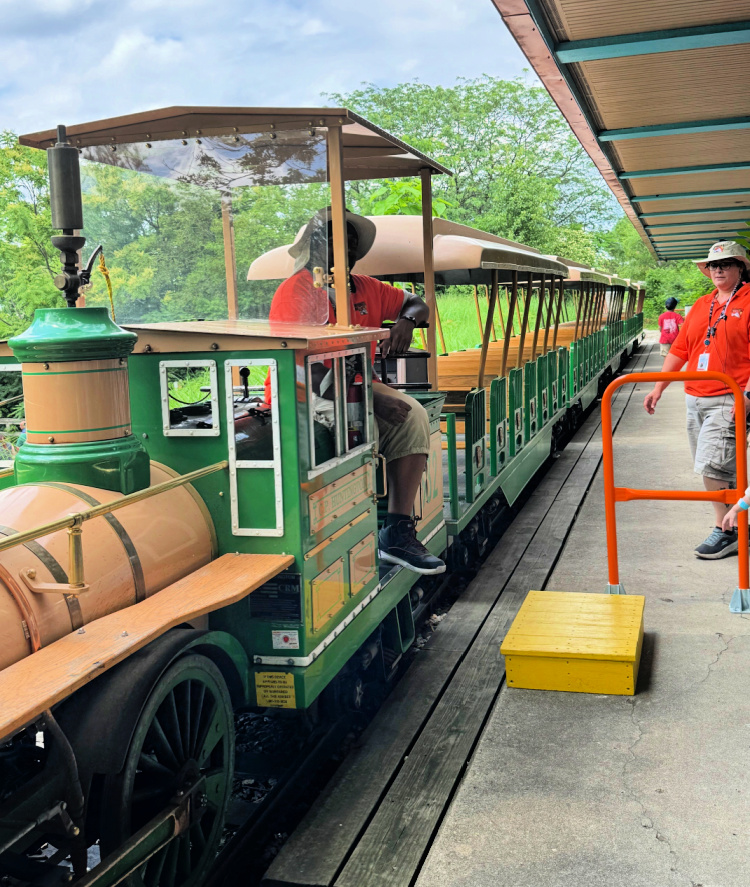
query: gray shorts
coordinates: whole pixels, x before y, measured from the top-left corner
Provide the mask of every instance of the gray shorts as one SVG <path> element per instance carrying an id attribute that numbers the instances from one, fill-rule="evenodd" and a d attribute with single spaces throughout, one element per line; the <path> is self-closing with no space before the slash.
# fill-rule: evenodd
<path id="1" fill-rule="evenodd" d="M 735 425 L 732 407 L 735 399 L 730 395 L 724 395 L 709 397 L 696 397 L 686 393 L 687 421 L 687 429 L 690 447 L 694 462 L 694 472 L 716 480 L 734 483 L 736 479 L 736 464 Z"/>

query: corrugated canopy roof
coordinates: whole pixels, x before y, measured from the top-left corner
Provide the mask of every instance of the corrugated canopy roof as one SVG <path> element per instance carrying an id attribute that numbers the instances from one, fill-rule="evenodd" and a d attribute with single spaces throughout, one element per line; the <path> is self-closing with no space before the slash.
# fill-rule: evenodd
<path id="1" fill-rule="evenodd" d="M 451 174 L 450 170 L 351 111 L 340 108 L 291 108 L 171 107 L 66 127 L 71 144 L 84 149 L 84 155 L 92 159 L 101 159 L 96 152 L 126 145 L 162 142 L 187 142 L 190 147 L 198 139 L 222 138 L 267 133 L 271 139 L 280 136 L 279 143 L 288 142 L 282 135 L 341 126 L 344 158 L 344 177 L 349 180 L 419 175 L 420 169 L 429 168 L 436 173 Z M 56 129 L 20 136 L 20 144 L 46 149 L 56 142 Z"/>
<path id="2" fill-rule="evenodd" d="M 704 258 L 711 243 L 747 230 L 743 220 L 750 219 L 750 95 L 744 75 L 750 61 L 750 0 L 657 0 L 493 0 L 505 23 L 645 241 L 659 258 Z"/>

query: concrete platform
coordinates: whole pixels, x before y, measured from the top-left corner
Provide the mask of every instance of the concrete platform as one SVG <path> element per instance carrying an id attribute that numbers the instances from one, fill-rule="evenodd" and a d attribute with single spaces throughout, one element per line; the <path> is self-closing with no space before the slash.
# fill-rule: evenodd
<path id="1" fill-rule="evenodd" d="M 750 617 L 729 613 L 729 601 L 737 580 L 737 558 L 700 562 L 691 552 L 714 524 L 709 504 L 635 502 L 618 505 L 621 580 L 630 593 L 646 595 L 644 647 L 636 697 L 627 698 L 503 688 L 416 883 L 420 887 L 686 887 L 746 887 L 750 882 Z M 684 428 L 684 400 L 681 387 L 673 385 L 664 395 L 653 418 L 642 409 L 643 392 L 633 398 L 614 439 L 617 484 L 657 488 L 699 488 L 700 480 L 693 472 Z M 554 590 L 603 592 L 607 583 L 602 483 L 599 471 L 547 587 Z M 649 360 L 650 371 L 662 365 L 657 351 Z"/>

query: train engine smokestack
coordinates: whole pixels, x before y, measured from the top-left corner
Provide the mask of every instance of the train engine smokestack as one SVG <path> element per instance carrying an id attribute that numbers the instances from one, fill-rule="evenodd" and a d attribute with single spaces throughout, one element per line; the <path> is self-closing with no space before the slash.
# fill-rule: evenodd
<path id="1" fill-rule="evenodd" d="M 53 282 L 62 291 L 68 307 L 37 310 L 31 327 L 8 343 L 21 365 L 26 412 L 27 440 L 14 460 L 17 484 L 62 481 L 121 492 L 125 494 L 147 487 L 150 481 L 149 457 L 144 447 L 131 432 L 127 359 L 138 337 L 114 324 L 104 307 L 76 308 L 80 286 L 88 282 L 90 267 L 80 271 L 77 256 L 87 240 L 78 233 L 83 226 L 82 203 L 78 150 L 68 143 L 64 125 L 58 127 L 58 143 L 48 150 L 52 223 L 64 233 L 52 237 L 52 243 L 61 253 L 62 270 Z"/>

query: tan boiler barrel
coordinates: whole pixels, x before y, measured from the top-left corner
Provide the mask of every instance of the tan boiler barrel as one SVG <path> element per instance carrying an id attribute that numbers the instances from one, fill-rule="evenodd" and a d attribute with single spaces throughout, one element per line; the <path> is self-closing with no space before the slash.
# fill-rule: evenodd
<path id="1" fill-rule="evenodd" d="M 30 591 L 20 573 L 33 568 L 38 583 L 68 582 L 68 531 L 58 532 L 0 553 L 0 670 L 31 653 L 37 638 L 43 647 L 97 618 L 136 603 L 208 563 L 216 553 L 214 529 L 207 508 L 191 486 L 183 486 L 83 523 L 82 533 L 85 579 L 89 589 L 78 596 Z M 24 485 L 0 491 L 0 537 L 31 529 L 96 505 L 121 499 L 121 493 L 56 482 Z M 176 475 L 167 467 L 151 463 L 151 485 L 158 484 Z"/>

